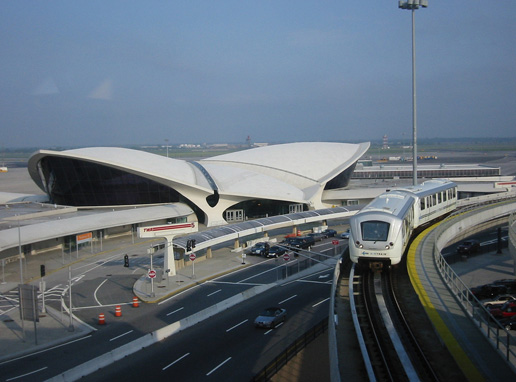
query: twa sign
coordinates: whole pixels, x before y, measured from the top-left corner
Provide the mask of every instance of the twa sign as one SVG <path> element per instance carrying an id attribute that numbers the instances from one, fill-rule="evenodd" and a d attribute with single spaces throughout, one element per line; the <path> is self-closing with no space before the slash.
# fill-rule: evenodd
<path id="1" fill-rule="evenodd" d="M 157 226 L 142 227 L 138 227 L 138 237 L 143 238 L 162 237 L 169 236 L 173 236 L 190 233 L 199 231 L 196 222 L 188 222 L 190 223 L 169 224 Z"/>

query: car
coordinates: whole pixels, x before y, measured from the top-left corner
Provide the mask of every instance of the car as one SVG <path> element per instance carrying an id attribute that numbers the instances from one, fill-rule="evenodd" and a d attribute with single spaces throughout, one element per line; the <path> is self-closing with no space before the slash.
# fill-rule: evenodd
<path id="1" fill-rule="evenodd" d="M 278 325 L 286 320 L 287 313 L 286 309 L 282 308 L 274 307 L 269 307 L 260 313 L 254 322 L 255 327 L 260 327 L 273 329 Z"/>
<path id="2" fill-rule="evenodd" d="M 511 301 L 516 299 L 514 296 L 507 294 L 503 295 L 498 295 L 495 299 L 485 302 L 483 302 L 484 307 L 488 309 L 498 308 L 502 306 L 506 301 Z"/>
<path id="3" fill-rule="evenodd" d="M 347 230 L 341 233 L 340 236 L 343 239 L 349 239 L 350 233 L 350 229 L 347 229 Z"/>
<path id="4" fill-rule="evenodd" d="M 270 246 L 267 242 L 259 242 L 257 243 L 251 247 L 250 254 L 252 255 L 267 256 Z"/>
<path id="5" fill-rule="evenodd" d="M 507 330 L 516 330 L 516 316 L 514 316 L 507 319 L 504 319 L 499 321 L 502 326 Z"/>
<path id="6" fill-rule="evenodd" d="M 490 311 L 491 315 L 497 319 L 503 319 L 511 317 L 516 316 L 516 301 L 507 301 L 499 308 L 491 309 Z"/>
<path id="7" fill-rule="evenodd" d="M 481 300 L 494 298 L 496 296 L 504 294 L 507 294 L 507 289 L 504 285 L 492 284 L 486 284 L 480 286 L 474 287 L 470 289 L 472 294 L 478 299 Z"/>
<path id="8" fill-rule="evenodd" d="M 506 287 L 508 293 L 516 293 L 516 279 L 500 279 L 492 282 L 492 284 L 502 285 Z"/>
<path id="9" fill-rule="evenodd" d="M 289 245 L 296 248 L 307 249 L 316 243 L 313 237 L 309 236 L 301 236 L 303 237 L 299 237 L 293 238 L 291 239 Z"/>
<path id="10" fill-rule="evenodd" d="M 326 229 L 321 232 L 324 236 L 326 238 L 331 237 L 335 237 L 337 235 L 337 231 L 333 229 L 328 229 L 330 228 Z"/>
<path id="11" fill-rule="evenodd" d="M 317 241 L 322 241 L 322 240 L 324 237 L 325 236 L 321 233 L 310 233 L 306 236 L 309 236 L 313 238 L 315 243 Z"/>
<path id="12" fill-rule="evenodd" d="M 457 246 L 456 251 L 459 254 L 470 254 L 478 252 L 480 248 L 480 242 L 477 240 L 470 239 L 472 240 L 467 240 L 462 242 L 462 243 Z"/>
<path id="13" fill-rule="evenodd" d="M 271 246 L 266 257 L 277 257 L 281 256 L 286 253 L 287 250 L 283 247 L 276 245 L 272 246 Z"/>

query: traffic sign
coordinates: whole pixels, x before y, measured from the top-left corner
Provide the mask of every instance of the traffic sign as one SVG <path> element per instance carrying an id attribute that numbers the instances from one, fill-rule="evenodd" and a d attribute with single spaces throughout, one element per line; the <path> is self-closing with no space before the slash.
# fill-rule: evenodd
<path id="1" fill-rule="evenodd" d="M 290 259 L 290 257 L 288 253 L 286 253 L 283 255 L 283 259 L 286 261 L 289 261 Z"/>
<path id="2" fill-rule="evenodd" d="M 150 269 L 148 272 L 148 276 L 152 279 L 156 277 L 156 271 L 154 269 Z"/>
<path id="3" fill-rule="evenodd" d="M 338 245 L 339 244 L 339 240 L 332 240 L 332 244 L 334 245 Z"/>
<path id="4" fill-rule="evenodd" d="M 192 253 L 189 255 L 189 259 L 192 261 L 193 261 L 197 258 L 196 257 L 195 253 Z"/>

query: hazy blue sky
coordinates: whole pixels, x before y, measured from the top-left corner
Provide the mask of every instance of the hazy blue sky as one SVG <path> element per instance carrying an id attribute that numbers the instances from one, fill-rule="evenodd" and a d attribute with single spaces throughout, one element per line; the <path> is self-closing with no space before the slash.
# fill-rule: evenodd
<path id="1" fill-rule="evenodd" d="M 381 139 L 382 135 L 409 140 L 412 134 L 411 51 L 411 11 L 398 9 L 398 1 L 241 1 L 18 1 L 2 1 L 0 12 L 0 118 L 3 147 L 101 146 L 158 143 L 244 142 L 248 135 L 256 142 L 329 141 L 361 141 Z M 429 1 L 429 7 L 416 11 L 418 110 L 418 136 L 422 138 L 441 137 L 516 137 L 516 1 Z"/>

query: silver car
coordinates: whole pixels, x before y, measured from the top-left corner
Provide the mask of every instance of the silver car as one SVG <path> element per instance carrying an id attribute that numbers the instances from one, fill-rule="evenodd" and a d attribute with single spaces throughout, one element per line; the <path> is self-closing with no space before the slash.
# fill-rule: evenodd
<path id="1" fill-rule="evenodd" d="M 254 323 L 256 327 L 271 328 L 275 328 L 279 324 L 285 321 L 287 313 L 286 309 L 274 307 L 270 307 L 261 312 L 259 316 L 255 319 Z"/>

